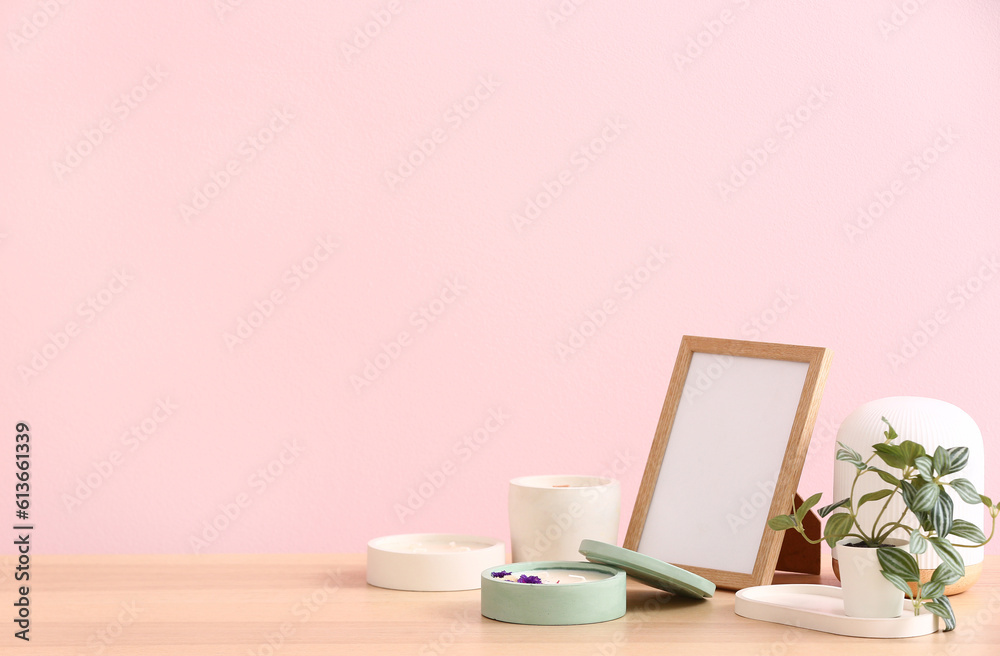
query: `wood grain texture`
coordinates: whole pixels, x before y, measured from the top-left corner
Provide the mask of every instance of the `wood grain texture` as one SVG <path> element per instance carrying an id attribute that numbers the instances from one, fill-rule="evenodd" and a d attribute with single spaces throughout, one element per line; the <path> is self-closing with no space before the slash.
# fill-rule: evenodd
<path id="1" fill-rule="evenodd" d="M 483 618 L 479 612 L 479 591 L 423 593 L 384 590 L 366 585 L 364 555 L 345 555 L 115 556 L 35 556 L 32 560 L 32 625 L 30 645 L 13 638 L 13 625 L 7 618 L 0 646 L 1 654 L 137 656 L 246 656 L 253 654 L 284 656 L 377 655 L 542 654 L 552 656 L 697 654 L 701 656 L 783 655 L 840 656 L 858 649 L 878 649 L 883 656 L 920 653 L 947 656 L 995 656 L 1000 637 L 1000 556 L 989 556 L 980 583 L 952 600 L 960 625 L 955 632 L 902 640 L 871 640 L 843 637 L 741 618 L 734 614 L 734 593 L 725 591 L 704 602 L 672 597 L 631 580 L 628 584 L 628 614 L 617 621 L 585 626 L 541 627 L 506 624 Z M 822 576 L 777 574 L 778 583 L 835 583 L 827 556 Z M 5 607 L 11 609 L 13 558 L 6 556 L 0 569 Z M 105 645 L 97 639 L 101 632 L 117 636 Z M 272 651 L 266 646 L 269 638 L 282 643 Z"/>
<path id="2" fill-rule="evenodd" d="M 824 348 L 689 336 L 683 336 L 628 528 L 624 546 L 637 551 L 665 453 L 694 352 L 728 356 L 781 360 L 808 363 L 808 370 L 790 432 L 784 457 L 774 491 L 768 517 L 790 512 L 815 423 L 833 352 Z M 763 533 L 751 575 L 676 563 L 712 581 L 720 588 L 734 589 L 770 583 L 774 574 L 784 535 L 767 529 Z"/>

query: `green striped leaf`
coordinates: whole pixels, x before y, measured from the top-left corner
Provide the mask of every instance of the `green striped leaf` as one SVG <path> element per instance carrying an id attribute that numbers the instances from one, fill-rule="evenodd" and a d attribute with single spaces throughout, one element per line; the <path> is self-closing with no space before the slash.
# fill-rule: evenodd
<path id="1" fill-rule="evenodd" d="M 951 474 L 960 471 L 966 467 L 969 459 L 969 448 L 962 446 L 949 448 L 948 450 L 951 458 Z"/>
<path id="2" fill-rule="evenodd" d="M 920 531 L 916 530 L 913 530 L 910 536 L 909 551 L 913 554 L 919 555 L 925 553 L 928 547 L 928 543 Z"/>
<path id="3" fill-rule="evenodd" d="M 883 577 L 907 595 L 907 596 L 912 597 L 912 590 L 907 582 L 902 577 L 884 570 L 882 572 Z"/>
<path id="4" fill-rule="evenodd" d="M 848 462 L 854 465 L 860 469 L 864 469 L 864 459 L 857 451 L 850 447 L 838 442 L 838 444 L 841 448 L 836 452 L 836 460 Z"/>
<path id="5" fill-rule="evenodd" d="M 956 623 L 956 619 L 951 605 L 947 597 L 942 595 L 931 602 L 926 603 L 924 606 L 931 612 L 941 618 L 945 623 L 946 627 L 945 632 L 955 630 Z"/>
<path id="6" fill-rule="evenodd" d="M 820 517 L 825 517 L 838 508 L 846 505 L 850 502 L 850 498 L 846 498 L 841 500 L 834 503 L 828 505 L 818 510 L 817 513 Z"/>
<path id="7" fill-rule="evenodd" d="M 949 483 L 963 501 L 970 504 L 979 504 L 981 499 L 973 483 L 965 478 L 956 478 Z"/>
<path id="8" fill-rule="evenodd" d="M 898 435 L 888 420 L 883 416 L 881 419 L 887 426 L 888 429 L 884 432 L 885 437 L 890 441 L 898 437 Z"/>
<path id="9" fill-rule="evenodd" d="M 951 473 L 951 457 L 949 451 L 942 446 L 938 446 L 935 451 L 933 458 L 934 468 L 939 476 L 943 476 Z"/>
<path id="10" fill-rule="evenodd" d="M 909 553 L 903 549 L 892 547 L 882 547 L 877 549 L 877 556 L 883 571 L 900 576 L 904 581 L 915 582 L 919 582 L 920 576 L 919 567 L 915 558 Z"/>
<path id="11" fill-rule="evenodd" d="M 953 523 L 953 503 L 949 495 L 942 489 L 930 514 L 930 519 L 935 531 L 939 537 L 947 537 L 951 531 Z"/>
<path id="12" fill-rule="evenodd" d="M 950 535 L 960 537 L 967 540 L 971 543 L 978 544 L 986 541 L 986 537 L 983 531 L 976 525 L 963 519 L 955 519 L 951 528 Z"/>
<path id="13" fill-rule="evenodd" d="M 945 563 L 941 563 L 934 571 L 930 580 L 935 582 L 939 582 L 946 586 L 954 583 L 961 579 L 964 575 L 964 572 L 957 572 L 950 566 Z"/>
<path id="14" fill-rule="evenodd" d="M 965 573 L 965 567 L 963 559 L 957 550 L 947 539 L 939 537 L 933 537 L 929 539 L 935 551 L 942 561 L 948 565 L 955 573 Z"/>
<path id="15" fill-rule="evenodd" d="M 920 587 L 920 595 L 925 598 L 929 599 L 933 599 L 944 594 L 945 584 L 935 581 L 929 581 L 924 583 Z"/>
<path id="16" fill-rule="evenodd" d="M 933 462 L 931 458 L 925 455 L 915 459 L 914 464 L 915 467 L 918 471 L 923 479 L 927 481 L 932 481 L 934 477 L 933 472 Z"/>
<path id="17" fill-rule="evenodd" d="M 917 488 L 911 504 L 909 504 L 911 509 L 918 512 L 928 512 L 932 510 L 940 494 L 941 487 L 936 484 L 932 483 L 927 483 L 921 487 Z"/>

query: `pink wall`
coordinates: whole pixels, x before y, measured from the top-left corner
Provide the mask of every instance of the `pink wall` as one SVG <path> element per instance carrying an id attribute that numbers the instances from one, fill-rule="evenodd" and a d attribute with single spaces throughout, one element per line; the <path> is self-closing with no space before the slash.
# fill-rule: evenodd
<path id="1" fill-rule="evenodd" d="M 969 411 L 988 437 L 988 488 L 1000 495 L 998 296 L 1000 35 L 997 2 L 712 3 L 512 2 L 260 2 L 69 3 L 16 0 L 0 5 L 6 41 L 0 49 L 0 168 L 0 285 L 3 334 L 0 422 L 12 446 L 15 421 L 33 426 L 35 548 L 48 552 L 186 552 L 222 507 L 239 516 L 201 552 L 360 551 L 373 535 L 426 530 L 457 530 L 507 537 L 506 481 L 517 474 L 620 472 L 627 520 L 682 333 L 830 346 L 836 355 L 802 488 L 831 490 L 834 429 L 852 408 L 881 395 L 914 394 L 943 398 Z M 397 510 L 428 476 L 441 486 L 402 519 Z"/>

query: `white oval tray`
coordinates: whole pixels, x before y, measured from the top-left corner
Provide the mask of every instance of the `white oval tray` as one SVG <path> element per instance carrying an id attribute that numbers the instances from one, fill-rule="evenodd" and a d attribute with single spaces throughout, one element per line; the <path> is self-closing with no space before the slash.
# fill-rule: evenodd
<path id="1" fill-rule="evenodd" d="M 931 634 L 938 630 L 938 618 L 925 609 L 918 617 L 913 614 L 912 602 L 905 600 L 901 617 L 884 619 L 854 618 L 845 615 L 841 588 L 833 586 L 802 584 L 749 587 L 736 592 L 735 613 L 743 617 L 847 636 L 874 638 L 904 638 Z"/>

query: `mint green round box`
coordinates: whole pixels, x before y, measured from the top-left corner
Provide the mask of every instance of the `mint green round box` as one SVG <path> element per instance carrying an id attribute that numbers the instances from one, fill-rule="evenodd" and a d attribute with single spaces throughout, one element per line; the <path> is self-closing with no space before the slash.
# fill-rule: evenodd
<path id="1" fill-rule="evenodd" d="M 481 576 L 481 614 L 487 618 L 510 623 L 537 625 L 571 625 L 597 623 L 618 619 L 626 613 L 626 575 L 624 571 L 613 567 L 578 561 L 544 561 L 511 564 L 485 570 Z M 510 571 L 517 575 L 552 569 L 570 569 L 609 574 L 611 578 L 568 584 L 529 584 L 493 578 L 491 573 L 502 570 Z"/>

